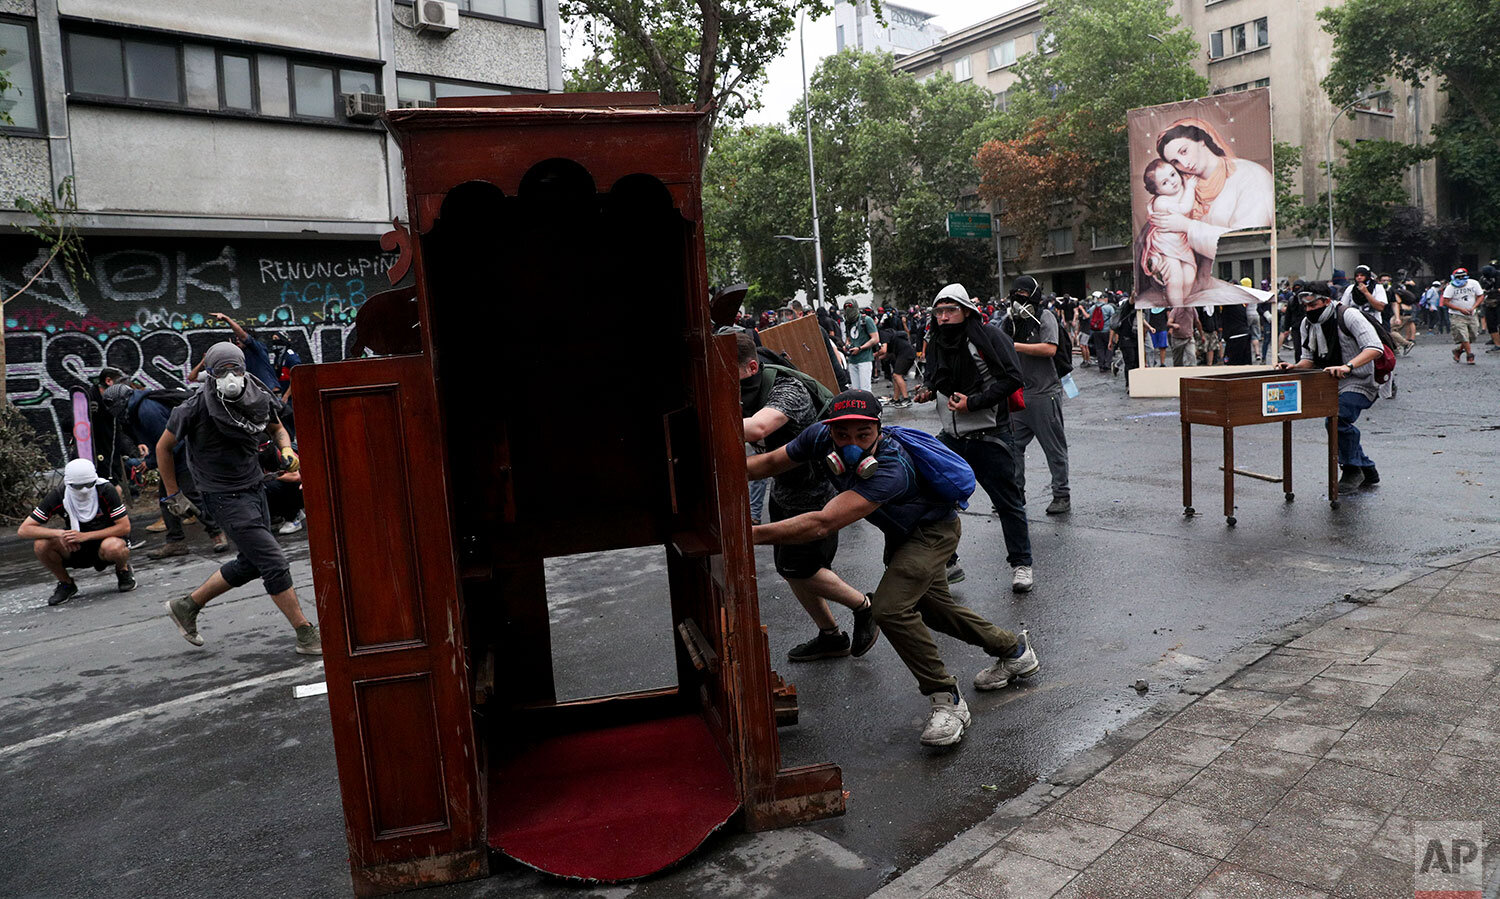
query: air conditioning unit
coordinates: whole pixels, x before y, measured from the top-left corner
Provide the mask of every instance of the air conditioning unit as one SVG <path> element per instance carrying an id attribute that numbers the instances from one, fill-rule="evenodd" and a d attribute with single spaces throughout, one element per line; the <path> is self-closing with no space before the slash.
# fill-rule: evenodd
<path id="1" fill-rule="evenodd" d="M 373 121 L 382 113 L 386 111 L 386 103 L 384 95 L 375 93 L 356 92 L 343 95 L 345 110 L 345 118 L 351 121 Z"/>
<path id="2" fill-rule="evenodd" d="M 399 108 L 434 108 L 436 105 L 435 101 L 423 99 L 404 99 L 399 101 Z"/>
<path id="3" fill-rule="evenodd" d="M 416 28 L 419 32 L 426 31 L 442 34 L 446 34 L 456 30 L 460 23 L 457 4 L 446 0 L 415 0 Z"/>

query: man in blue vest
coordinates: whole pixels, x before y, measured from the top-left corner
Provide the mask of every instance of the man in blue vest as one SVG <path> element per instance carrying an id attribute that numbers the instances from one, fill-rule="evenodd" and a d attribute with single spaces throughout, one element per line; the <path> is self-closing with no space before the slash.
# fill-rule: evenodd
<path id="1" fill-rule="evenodd" d="M 798 544 L 818 541 L 864 518 L 885 534 L 885 571 L 871 598 L 876 622 L 930 701 L 930 718 L 920 737 L 923 745 L 946 746 L 959 742 L 972 717 L 953 676 L 948 673 L 929 627 L 981 648 L 996 661 L 975 675 L 974 684 L 978 690 L 994 690 L 1035 674 L 1040 667 L 1025 630 L 1018 634 L 1003 630 L 952 598 L 945 569 L 959 542 L 960 526 L 955 502 L 942 500 L 920 476 L 907 450 L 892 436 L 882 433 L 880 402 L 867 390 L 851 390 L 834 396 L 825 420 L 805 430 L 785 446 L 747 460 L 750 478 L 770 477 L 811 461 L 838 492 L 822 509 L 752 528 L 755 544 Z"/>

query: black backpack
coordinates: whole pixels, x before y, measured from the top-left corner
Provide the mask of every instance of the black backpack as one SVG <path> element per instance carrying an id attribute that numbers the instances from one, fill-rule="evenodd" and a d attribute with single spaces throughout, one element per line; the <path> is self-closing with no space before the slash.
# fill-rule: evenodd
<path id="1" fill-rule="evenodd" d="M 1068 375 L 1074 368 L 1072 360 L 1073 354 L 1073 343 L 1069 331 L 1055 311 L 1052 313 L 1058 324 L 1058 337 L 1053 361 L 1058 377 L 1061 378 Z"/>

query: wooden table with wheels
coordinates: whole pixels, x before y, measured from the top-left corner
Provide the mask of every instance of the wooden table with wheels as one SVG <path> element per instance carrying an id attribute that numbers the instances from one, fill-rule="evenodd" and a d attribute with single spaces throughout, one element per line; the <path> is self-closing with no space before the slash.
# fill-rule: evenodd
<path id="1" fill-rule="evenodd" d="M 1321 370 L 1284 370 L 1226 374 L 1183 378 L 1179 395 L 1182 438 L 1183 499 L 1185 516 L 1193 517 L 1191 425 L 1197 424 L 1217 426 L 1223 429 L 1224 513 L 1228 526 L 1235 526 L 1234 479 L 1236 475 L 1282 485 L 1285 502 L 1294 501 L 1291 438 L 1292 422 L 1299 419 L 1325 418 L 1328 441 L 1328 498 L 1333 509 L 1339 506 L 1337 434 L 1338 380 Z M 1282 429 L 1282 474 L 1278 477 L 1235 468 L 1234 431 L 1236 427 L 1280 422 Z"/>

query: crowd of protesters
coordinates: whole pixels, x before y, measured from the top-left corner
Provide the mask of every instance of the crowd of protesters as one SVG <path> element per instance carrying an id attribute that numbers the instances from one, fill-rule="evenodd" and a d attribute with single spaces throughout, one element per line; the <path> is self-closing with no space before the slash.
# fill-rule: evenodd
<path id="1" fill-rule="evenodd" d="M 187 524 L 202 527 L 213 553 L 237 553 L 196 590 L 165 602 L 167 613 L 186 641 L 198 647 L 205 643 L 197 628 L 197 616 L 207 601 L 258 578 L 297 634 L 294 648 L 299 654 L 321 655 L 320 631 L 303 613 L 294 590 L 286 557 L 274 535 L 298 533 L 304 521 L 299 460 L 293 443 L 290 370 L 301 362 L 282 333 L 272 332 L 264 341 L 221 312 L 214 315 L 228 326 L 225 341 L 210 346 L 179 389 L 150 389 L 114 369 L 104 368 L 88 392 L 95 458 L 75 458 L 63 469 L 63 482 L 45 495 L 18 529 L 19 536 L 32 541 L 35 558 L 58 581 L 46 602 L 52 607 L 66 603 L 81 593 L 72 571 L 114 567 L 119 593 L 137 587 L 131 552 L 145 541 L 133 540 L 127 500 L 156 470 L 161 520 L 145 529 L 166 534 L 163 544 L 144 554 L 153 562 L 189 554 Z M 118 486 L 100 475 L 95 461 L 105 461 L 106 473 L 114 474 L 116 461 L 127 474 Z"/>
<path id="2" fill-rule="evenodd" d="M 1052 474 L 1047 515 L 1071 512 L 1063 399 L 1077 393 L 1070 372 L 1081 367 L 1127 383 L 1135 368 L 1261 364 L 1283 369 L 1321 369 L 1339 381 L 1337 424 L 1341 491 L 1379 484 L 1380 473 L 1363 446 L 1356 422 L 1377 400 L 1395 393 L 1392 360 L 1426 338 L 1451 339 L 1454 362 L 1475 365 L 1476 346 L 1487 340 L 1486 353 L 1500 352 L 1500 270 L 1486 265 L 1475 279 L 1462 268 L 1424 288 L 1411 278 L 1379 274 L 1364 266 L 1326 281 L 1283 279 L 1274 292 L 1262 281 L 1259 300 L 1242 305 L 1141 307 L 1123 290 L 1098 290 L 1083 296 L 1043 294 L 1034 278 L 1019 276 L 999 301 L 972 297 L 961 284 L 948 284 L 928 303 L 891 307 L 845 303 L 811 311 L 798 302 L 739 320 L 740 359 L 755 542 L 775 545 L 777 566 L 819 629 L 814 638 L 791 649 L 792 662 L 864 655 L 884 632 L 931 704 L 921 743 L 942 746 L 959 742 L 971 716 L 956 680 L 945 669 L 928 627 L 982 648 L 996 660 L 974 677 L 975 689 L 997 689 L 1041 670 L 1028 634 L 1003 631 L 954 600 L 947 587 L 960 580 L 956 503 L 938 501 L 922 446 L 888 423 L 889 410 L 933 402 L 940 424 L 939 442 L 965 467 L 1001 522 L 1014 592 L 1030 592 L 1036 580 L 1026 513 L 1025 449 L 1037 440 Z M 816 315 L 841 393 L 833 394 L 759 344 L 758 331 L 811 315 Z M 884 533 L 886 569 L 873 593 L 863 594 L 834 573 L 838 530 L 858 520 L 870 520 Z M 853 638 L 844 632 L 828 609 L 831 601 L 853 611 Z M 769 515 L 763 520 L 766 476 L 774 476 Z M 882 398 L 872 392 L 881 375 L 891 390 Z"/>

